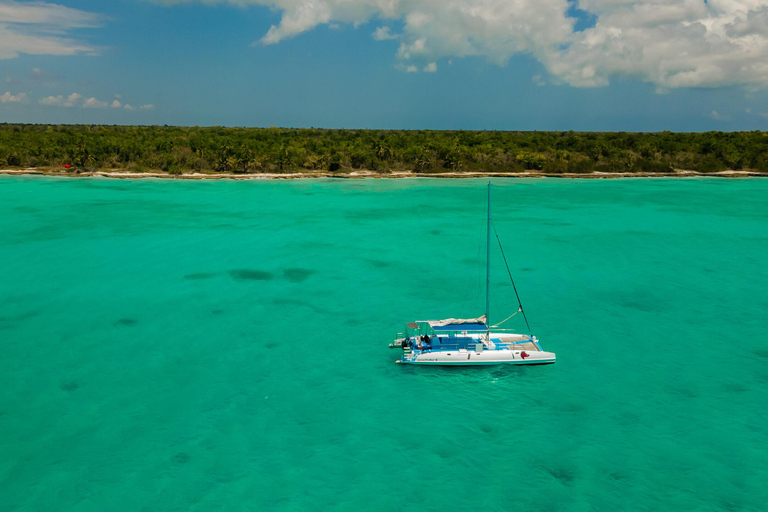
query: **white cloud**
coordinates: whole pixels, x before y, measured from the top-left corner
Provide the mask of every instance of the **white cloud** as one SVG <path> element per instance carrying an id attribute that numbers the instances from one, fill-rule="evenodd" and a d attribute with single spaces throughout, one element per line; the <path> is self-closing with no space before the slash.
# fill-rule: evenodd
<path id="1" fill-rule="evenodd" d="M 426 38 L 421 38 L 416 40 L 412 43 L 401 43 L 401 44 L 398 50 L 398 57 L 407 61 L 413 57 L 417 57 L 429 53 L 426 47 Z"/>
<path id="2" fill-rule="evenodd" d="M 420 67 L 441 58 L 477 56 L 503 66 L 515 54 L 529 54 L 543 63 L 553 80 L 583 87 L 605 86 L 615 77 L 628 77 L 655 84 L 662 90 L 683 87 L 710 87 L 742 85 L 752 88 L 768 88 L 768 0 L 575 0 L 577 7 L 592 15 L 596 25 L 578 32 L 573 31 L 575 20 L 567 15 L 574 2 L 569 0 L 200 0 L 207 3 L 228 3 L 239 6 L 262 5 L 282 11 L 281 21 L 260 38 L 259 44 L 274 44 L 312 29 L 320 24 L 343 23 L 358 25 L 375 19 L 402 23 L 401 44 L 396 57 L 402 61 L 417 61 Z M 383 40 L 394 37 L 385 25 L 374 31 L 373 38 Z M 163 4 L 177 4 L 196 0 L 154 0 Z"/>
<path id="3" fill-rule="evenodd" d="M 43 98 L 38 101 L 39 104 L 47 106 L 73 107 L 78 105 L 83 96 L 77 93 L 73 93 L 65 98 L 61 95 L 54 96 L 50 96 Z"/>
<path id="4" fill-rule="evenodd" d="M 66 103 L 65 101 L 62 106 L 67 107 L 72 107 L 76 105 L 82 97 L 79 93 L 73 93 L 68 96 Z"/>
<path id="5" fill-rule="evenodd" d="M 0 103 L 25 103 L 27 99 L 27 94 L 23 92 L 17 93 L 16 95 L 12 95 L 10 92 L 6 92 L 2 95 L 0 95 Z"/>
<path id="6" fill-rule="evenodd" d="M 122 99 L 122 95 L 120 94 L 114 94 L 113 98 L 118 100 Z"/>
<path id="7" fill-rule="evenodd" d="M 726 121 L 730 120 L 730 117 L 719 114 L 716 110 L 714 110 L 710 113 L 709 117 L 710 117 L 715 120 L 722 121 Z"/>
<path id="8" fill-rule="evenodd" d="M 50 96 L 43 98 L 38 101 L 39 104 L 47 106 L 61 106 L 64 101 L 62 94 L 57 96 Z"/>
<path id="9" fill-rule="evenodd" d="M 100 27 L 106 18 L 101 15 L 41 1 L 23 2 L 12 0 L 0 0 L 0 59 L 9 59 L 18 57 L 20 53 L 39 55 L 59 55 L 92 54 L 99 53 L 97 48 L 73 39 L 67 36 L 68 32 L 74 29 Z"/>
<path id="10" fill-rule="evenodd" d="M 110 105 L 106 102 L 97 100 L 95 97 L 91 97 L 84 102 L 82 106 L 85 108 L 104 108 Z"/>
<path id="11" fill-rule="evenodd" d="M 418 72 L 418 70 L 417 66 L 413 65 L 409 65 L 408 67 L 407 65 L 406 72 L 409 73 L 414 73 Z"/>
<path id="12" fill-rule="evenodd" d="M 711 0 L 707 3 L 697 0 L 684 0 L 674 3 L 657 0 L 649 0 L 617 2 L 612 0 L 587 0 L 580 3 L 580 7 L 598 15 L 595 27 L 575 34 L 565 50 L 553 53 L 546 62 L 551 72 L 572 85 L 589 86 L 607 85 L 612 76 L 635 77 L 667 88 L 686 87 L 713 87 L 739 84 L 764 87 L 768 86 L 768 27 L 765 34 L 749 23 L 760 20 L 768 5 L 764 0 Z"/>
<path id="13" fill-rule="evenodd" d="M 542 78 L 540 74 L 539 74 L 532 76 L 532 81 L 538 86 L 544 86 L 546 85 L 546 81 Z"/>
<path id="14" fill-rule="evenodd" d="M 0 5 L 0 23 L 34 24 L 55 26 L 61 29 L 80 28 L 92 28 L 100 26 L 103 20 L 101 15 L 41 1 L 23 2 L 12 0 L 4 0 Z"/>
<path id="15" fill-rule="evenodd" d="M 436 62 L 432 62 L 428 64 L 423 68 L 423 72 L 429 73 L 433 73 L 437 71 L 437 66 Z"/>
<path id="16" fill-rule="evenodd" d="M 77 93 L 73 93 L 66 97 L 62 95 L 50 96 L 40 99 L 38 103 L 45 106 L 70 107 L 76 107 L 97 109 L 108 108 L 123 109 L 127 111 L 135 111 L 137 108 L 129 104 L 122 104 L 118 99 L 114 99 L 111 103 L 107 101 L 101 101 L 94 97 L 84 99 L 83 96 Z M 151 103 L 138 108 L 142 110 L 151 110 L 155 108 Z M 122 99 L 122 95 L 115 95 L 115 97 L 119 96 Z M 10 93 L 5 94 L 10 96 Z M 26 99 L 26 94 L 23 98 Z M 5 98 L 3 95 L 1 98 Z M 7 101 L 3 99 L 3 102 Z"/>
<path id="17" fill-rule="evenodd" d="M 398 39 L 400 36 L 396 34 L 391 34 L 389 26 L 381 26 L 376 29 L 372 35 L 375 40 L 380 41 Z"/>

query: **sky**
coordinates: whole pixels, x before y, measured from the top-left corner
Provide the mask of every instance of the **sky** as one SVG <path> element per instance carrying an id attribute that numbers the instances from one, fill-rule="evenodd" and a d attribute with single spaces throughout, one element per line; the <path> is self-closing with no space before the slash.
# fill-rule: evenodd
<path id="1" fill-rule="evenodd" d="M 0 0 L 0 122 L 256 126 L 400 129 L 647 131 L 768 130 L 768 0 L 115 0 L 61 0 L 57 2 Z"/>

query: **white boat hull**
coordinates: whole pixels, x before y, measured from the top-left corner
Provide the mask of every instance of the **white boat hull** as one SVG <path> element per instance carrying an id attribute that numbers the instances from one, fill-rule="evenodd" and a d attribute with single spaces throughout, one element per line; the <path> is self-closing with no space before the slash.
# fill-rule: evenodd
<path id="1" fill-rule="evenodd" d="M 524 365 L 550 364 L 555 363 L 557 357 L 554 353 L 542 351 L 498 350 L 485 350 L 481 352 L 460 350 L 459 351 L 445 352 L 441 351 L 417 353 L 405 356 L 396 362 L 404 364 L 443 366 L 499 365 L 503 364 Z"/>

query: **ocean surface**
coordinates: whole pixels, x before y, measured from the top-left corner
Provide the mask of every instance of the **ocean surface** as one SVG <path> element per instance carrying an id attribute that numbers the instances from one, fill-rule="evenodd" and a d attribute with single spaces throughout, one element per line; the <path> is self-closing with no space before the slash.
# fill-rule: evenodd
<path id="1" fill-rule="evenodd" d="M 494 180 L 493 216 L 534 334 L 559 358 L 554 366 L 427 369 L 395 365 L 399 352 L 387 347 L 408 320 L 481 315 L 485 306 L 485 180 L 397 180 L 185 181 L 2 177 L 0 191 L 0 511 L 334 510 L 643 511 L 765 511 L 768 497 L 768 179 Z M 491 321 L 499 321 L 515 311 L 516 301 L 498 250 L 493 248 Z M 504 325 L 526 330 L 520 314 Z"/>

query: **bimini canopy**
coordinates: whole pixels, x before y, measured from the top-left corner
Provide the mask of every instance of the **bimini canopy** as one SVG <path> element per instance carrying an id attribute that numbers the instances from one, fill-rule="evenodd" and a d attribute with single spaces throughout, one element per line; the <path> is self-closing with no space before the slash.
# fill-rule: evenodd
<path id="1" fill-rule="evenodd" d="M 436 321 L 430 321 L 428 322 L 434 331 L 484 331 L 488 329 L 486 323 L 486 315 L 480 316 L 482 317 L 467 319 L 462 319 L 452 318 Z"/>

